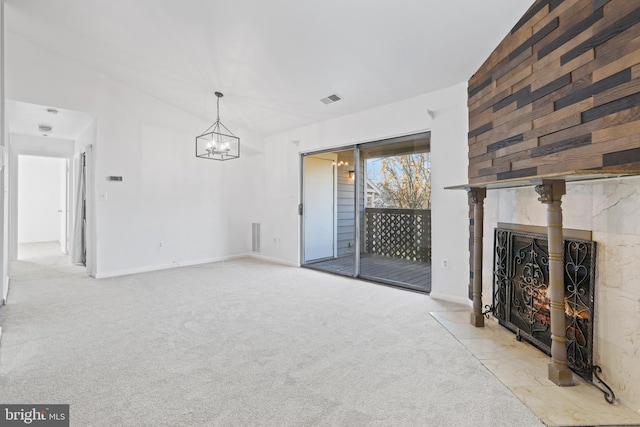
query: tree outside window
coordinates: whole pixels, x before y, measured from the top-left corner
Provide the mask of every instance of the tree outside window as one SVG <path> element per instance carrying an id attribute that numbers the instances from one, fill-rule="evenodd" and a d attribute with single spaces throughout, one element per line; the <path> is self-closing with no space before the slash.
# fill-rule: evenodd
<path id="1" fill-rule="evenodd" d="M 405 155 L 393 156 L 369 160 L 368 179 L 379 192 L 379 206 L 391 208 L 414 209 L 431 209 L 430 162 L 430 152 Z"/>

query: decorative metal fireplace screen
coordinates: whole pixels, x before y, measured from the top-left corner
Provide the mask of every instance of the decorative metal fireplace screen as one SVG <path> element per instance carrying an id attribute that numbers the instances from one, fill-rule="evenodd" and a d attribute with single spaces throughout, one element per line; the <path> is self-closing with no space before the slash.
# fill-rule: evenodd
<path id="1" fill-rule="evenodd" d="M 493 314 L 503 326 L 516 333 L 517 336 L 534 345 L 549 355 L 551 345 L 549 299 L 547 292 L 549 278 L 547 235 L 515 231 L 510 229 L 496 228 L 494 238 Z M 565 288 L 565 306 L 568 364 L 571 369 L 585 379 L 592 382 L 593 358 L 593 327 L 596 242 L 592 241 L 564 238 Z"/>

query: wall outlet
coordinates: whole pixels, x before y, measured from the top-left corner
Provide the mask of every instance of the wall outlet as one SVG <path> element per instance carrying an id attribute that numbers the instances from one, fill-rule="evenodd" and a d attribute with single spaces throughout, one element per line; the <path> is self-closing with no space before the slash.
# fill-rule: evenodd
<path id="1" fill-rule="evenodd" d="M 160 249 L 164 246 L 164 242 L 162 241 L 158 241 L 157 244 L 157 248 Z"/>
<path id="2" fill-rule="evenodd" d="M 441 268 L 446 269 L 450 268 L 449 267 L 449 262 L 448 258 L 441 258 Z"/>

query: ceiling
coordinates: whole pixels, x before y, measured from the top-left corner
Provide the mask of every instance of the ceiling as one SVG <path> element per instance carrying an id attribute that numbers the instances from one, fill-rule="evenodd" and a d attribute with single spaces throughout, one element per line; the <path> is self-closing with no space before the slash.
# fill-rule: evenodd
<path id="1" fill-rule="evenodd" d="M 86 65 L 208 122 L 215 121 L 215 91 L 224 92 L 220 108 L 222 122 L 232 129 L 240 127 L 266 135 L 391 103 L 467 81 L 531 5 L 533 0 L 325 0 L 134 0 L 5 0 L 5 15 L 7 30 L 66 57 Z M 335 93 L 344 100 L 326 105 L 319 100 Z"/>
<path id="2" fill-rule="evenodd" d="M 80 112 L 16 101 L 10 100 L 7 103 L 7 111 L 9 130 L 10 133 L 24 134 L 35 136 L 42 136 L 43 134 L 39 130 L 39 125 L 49 126 L 52 130 L 47 136 L 54 138 L 62 139 L 75 140 L 86 128 L 91 123 L 93 119 L 90 115 Z"/>

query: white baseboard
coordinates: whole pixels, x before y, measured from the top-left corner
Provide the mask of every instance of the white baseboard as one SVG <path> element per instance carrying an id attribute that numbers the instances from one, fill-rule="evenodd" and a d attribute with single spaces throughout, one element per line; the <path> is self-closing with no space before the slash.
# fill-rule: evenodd
<path id="1" fill-rule="evenodd" d="M 100 279 L 135 274 L 143 273 L 162 270 L 196 265 L 219 262 L 248 257 L 248 254 L 239 254 L 227 256 L 210 258 L 195 260 L 180 261 L 180 262 L 175 261 L 169 264 L 164 264 L 127 269 L 104 272 L 97 273 L 94 277 Z"/>
<path id="2" fill-rule="evenodd" d="M 443 293 L 431 291 L 429 295 L 431 298 L 461 304 L 467 306 L 472 306 L 472 301 L 466 298 L 462 298 Z"/>
<path id="3" fill-rule="evenodd" d="M 300 267 L 300 263 L 294 263 L 277 258 L 268 257 L 266 256 L 254 253 L 250 253 L 249 257 L 269 262 L 288 266 L 295 267 Z"/>

